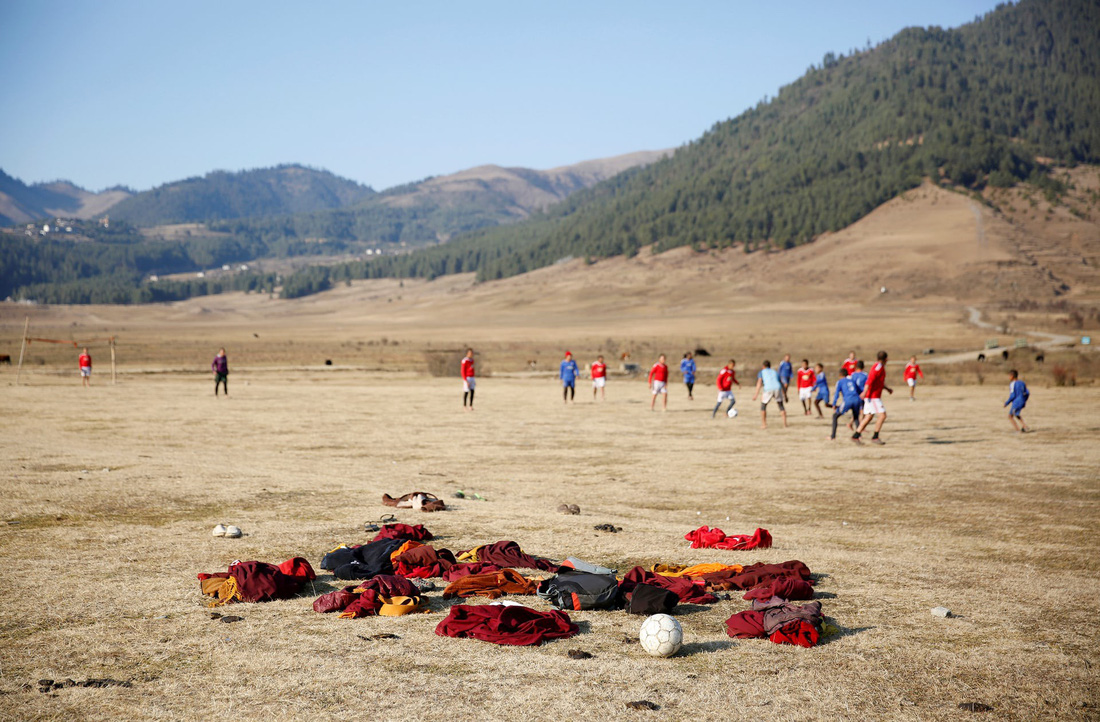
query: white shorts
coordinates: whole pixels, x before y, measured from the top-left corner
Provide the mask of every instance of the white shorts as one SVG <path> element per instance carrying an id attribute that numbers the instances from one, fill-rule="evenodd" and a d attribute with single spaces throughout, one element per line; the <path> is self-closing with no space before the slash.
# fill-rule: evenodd
<path id="1" fill-rule="evenodd" d="M 91 367 L 80 367 L 80 375 L 83 377 L 90 377 L 92 371 Z"/>
<path id="2" fill-rule="evenodd" d="M 593 388 L 598 389 L 605 387 L 606 379 L 605 377 L 598 377 L 592 379 Z"/>
<path id="3" fill-rule="evenodd" d="M 799 395 L 799 400 L 810 400 L 812 395 L 813 387 L 802 387 L 798 389 Z"/>
<path id="4" fill-rule="evenodd" d="M 667 394 L 667 383 L 664 381 L 658 381 L 654 380 L 652 384 L 652 395 L 663 394 Z"/>
<path id="5" fill-rule="evenodd" d="M 916 378 L 909 378 L 905 380 L 907 381 L 906 382 L 909 387 L 915 387 L 916 383 Z"/>
<path id="6" fill-rule="evenodd" d="M 883 404 L 881 398 L 869 398 L 864 400 L 863 407 L 863 414 L 867 415 L 882 414 L 886 412 Z"/>
<path id="7" fill-rule="evenodd" d="M 463 387 L 465 392 L 474 391 L 476 387 L 476 382 L 475 377 L 469 377 L 464 380 Z"/>
<path id="8" fill-rule="evenodd" d="M 718 392 L 717 401 L 720 403 L 725 400 L 734 400 L 734 396 L 732 390 L 719 390 Z"/>
<path id="9" fill-rule="evenodd" d="M 773 400 L 775 400 L 782 411 L 784 404 L 782 390 L 777 390 L 775 391 L 763 391 L 761 398 L 761 405 L 762 409 Z"/>

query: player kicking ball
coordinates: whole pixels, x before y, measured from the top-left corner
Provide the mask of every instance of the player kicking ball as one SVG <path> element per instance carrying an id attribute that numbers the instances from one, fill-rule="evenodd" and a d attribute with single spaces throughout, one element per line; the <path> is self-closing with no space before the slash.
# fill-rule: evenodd
<path id="1" fill-rule="evenodd" d="M 729 401 L 729 405 L 726 411 L 727 416 L 731 417 L 736 415 L 736 411 L 733 410 L 735 399 L 732 390 L 732 385 L 740 385 L 736 378 L 735 371 L 735 360 L 730 359 L 726 366 L 721 369 L 718 375 L 716 382 L 718 393 L 717 402 L 712 413 L 712 418 L 714 418 L 725 399 Z"/>
<path id="2" fill-rule="evenodd" d="M 885 443 L 880 438 L 880 433 L 887 417 L 881 397 L 882 390 L 892 395 L 892 389 L 885 385 L 886 374 L 885 369 L 888 357 L 884 350 L 877 353 L 877 359 L 868 376 L 863 396 L 863 416 L 858 428 L 851 438 L 854 443 L 861 443 L 861 435 L 873 418 L 877 419 L 871 442 L 880 445 Z"/>
<path id="3" fill-rule="evenodd" d="M 662 395 L 663 405 L 662 411 L 667 411 L 667 405 L 668 391 L 667 387 L 668 375 L 668 367 L 666 363 L 666 356 L 661 354 L 649 373 L 648 380 L 651 390 L 651 411 L 655 411 L 655 403 L 658 395 Z"/>

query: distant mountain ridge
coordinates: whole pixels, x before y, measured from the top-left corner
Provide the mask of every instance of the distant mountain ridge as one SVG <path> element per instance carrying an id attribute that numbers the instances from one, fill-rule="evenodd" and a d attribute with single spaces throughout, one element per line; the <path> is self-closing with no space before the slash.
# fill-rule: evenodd
<path id="1" fill-rule="evenodd" d="M 92 218 L 132 195 L 130 190 L 122 188 L 112 188 L 97 193 L 88 191 L 68 181 L 63 180 L 28 185 L 0 170 L 0 225 L 11 225 L 60 216 L 82 219 Z"/>
<path id="2" fill-rule="evenodd" d="M 253 216 L 267 216 L 308 212 L 347 206 L 375 194 L 372 188 L 329 172 L 295 164 L 288 164 L 275 167 L 234 172 L 214 171 L 201 176 L 168 183 L 134 195 L 111 208 L 112 217 L 140 226 L 212 221 Z"/>

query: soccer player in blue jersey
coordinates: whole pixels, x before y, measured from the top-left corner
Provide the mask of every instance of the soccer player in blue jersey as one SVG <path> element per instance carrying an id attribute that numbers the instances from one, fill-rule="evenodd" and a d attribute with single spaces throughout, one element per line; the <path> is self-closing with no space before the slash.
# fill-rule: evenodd
<path id="1" fill-rule="evenodd" d="M 787 414 L 782 396 L 782 388 L 778 374 L 771 366 L 770 361 L 766 360 L 762 364 L 762 368 L 758 373 L 756 389 L 752 398 L 753 403 L 759 396 L 761 400 L 761 428 L 766 429 L 767 425 L 766 409 L 769 402 L 775 400 L 783 420 L 784 428 L 788 426 Z"/>
<path id="2" fill-rule="evenodd" d="M 793 374 L 790 354 L 786 354 L 783 359 L 778 368 L 778 375 L 782 390 L 783 397 L 785 402 L 789 402 L 788 395 L 788 387 Z"/>
<path id="3" fill-rule="evenodd" d="M 823 364 L 817 363 L 815 366 L 815 382 L 814 387 L 815 391 L 814 406 L 818 412 L 819 418 L 823 418 L 823 413 L 821 409 L 821 402 L 824 401 L 827 408 L 832 408 L 829 399 L 829 388 Z"/>
<path id="4" fill-rule="evenodd" d="M 579 368 L 572 356 L 571 352 L 566 351 L 565 356 L 560 365 L 559 376 L 563 385 L 563 403 L 568 403 L 574 400 L 576 379 L 579 377 Z"/>
<path id="5" fill-rule="evenodd" d="M 1022 418 L 1021 413 L 1029 398 L 1029 392 L 1025 383 L 1019 379 L 1017 370 L 1013 369 L 1010 373 L 1010 395 L 1004 406 L 1009 407 L 1009 420 L 1017 431 L 1024 433 L 1030 430 Z"/>
<path id="6" fill-rule="evenodd" d="M 689 400 L 693 400 L 693 389 L 695 381 L 696 367 L 696 363 L 694 360 L 693 355 L 690 351 L 685 353 L 680 365 L 680 369 L 683 376 L 683 381 L 688 390 Z"/>
<path id="7" fill-rule="evenodd" d="M 847 369 L 842 367 L 839 372 L 840 377 L 836 385 L 833 401 L 832 429 L 830 439 L 835 441 L 838 422 L 839 418 L 850 411 L 854 420 L 848 424 L 849 429 L 854 428 L 854 424 L 859 422 L 862 403 L 859 392 L 854 382 L 848 375 Z"/>

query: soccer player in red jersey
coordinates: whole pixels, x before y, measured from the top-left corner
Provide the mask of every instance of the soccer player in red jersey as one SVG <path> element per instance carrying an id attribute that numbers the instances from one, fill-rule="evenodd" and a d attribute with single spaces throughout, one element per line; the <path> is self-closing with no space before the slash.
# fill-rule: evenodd
<path id="1" fill-rule="evenodd" d="M 89 353 L 87 347 L 84 347 L 80 356 L 79 355 L 78 364 L 82 381 L 82 386 L 86 387 L 90 387 L 90 380 L 92 368 L 92 361 Z"/>
<path id="2" fill-rule="evenodd" d="M 803 359 L 801 367 L 796 371 L 797 379 L 797 384 L 799 399 L 803 406 L 804 410 L 804 415 L 811 415 L 812 403 L 811 398 L 816 379 L 816 373 L 810 368 L 808 359 Z"/>
<path id="3" fill-rule="evenodd" d="M 667 411 L 667 391 L 668 369 L 666 362 L 666 356 L 661 354 L 649 373 L 648 379 L 651 389 L 651 411 L 655 410 L 655 402 L 658 394 L 663 395 L 663 411 Z"/>
<path id="4" fill-rule="evenodd" d="M 856 358 L 856 351 L 850 351 L 847 359 L 840 365 L 846 370 L 849 377 L 856 371 L 858 362 Z"/>
<path id="5" fill-rule="evenodd" d="M 873 417 L 877 419 L 871 442 L 880 445 L 885 443 L 878 437 L 886 419 L 886 412 L 882 402 L 881 395 L 882 391 L 892 394 L 892 389 L 885 385 L 886 375 L 885 368 L 888 356 L 884 350 L 877 353 L 877 362 L 873 365 L 868 377 L 862 397 L 864 398 L 863 415 L 859 427 L 852 437 L 853 442 L 860 443 L 861 435 Z"/>
<path id="6" fill-rule="evenodd" d="M 911 356 L 909 361 L 904 370 L 903 376 L 909 388 L 911 401 L 915 401 L 915 390 L 918 375 L 923 381 L 924 377 L 919 365 L 915 356 Z"/>
<path id="7" fill-rule="evenodd" d="M 602 401 L 605 400 L 606 370 L 606 365 L 604 361 L 604 357 L 600 355 L 595 362 L 591 363 L 590 374 L 593 385 L 593 398 L 595 402 L 598 392 Z"/>
<path id="8" fill-rule="evenodd" d="M 465 356 L 462 360 L 460 370 L 464 390 L 463 399 L 463 406 L 472 412 L 476 385 L 474 362 L 474 353 L 472 348 L 467 348 Z M 467 399 L 469 403 L 467 408 Z"/>
<path id="9" fill-rule="evenodd" d="M 730 359 L 726 366 L 720 370 L 716 382 L 718 393 L 718 397 L 716 405 L 712 414 L 713 419 L 724 400 L 729 400 L 729 406 L 726 411 L 727 415 L 736 402 L 732 390 L 732 385 L 740 385 L 736 378 L 735 369 L 735 360 Z"/>

